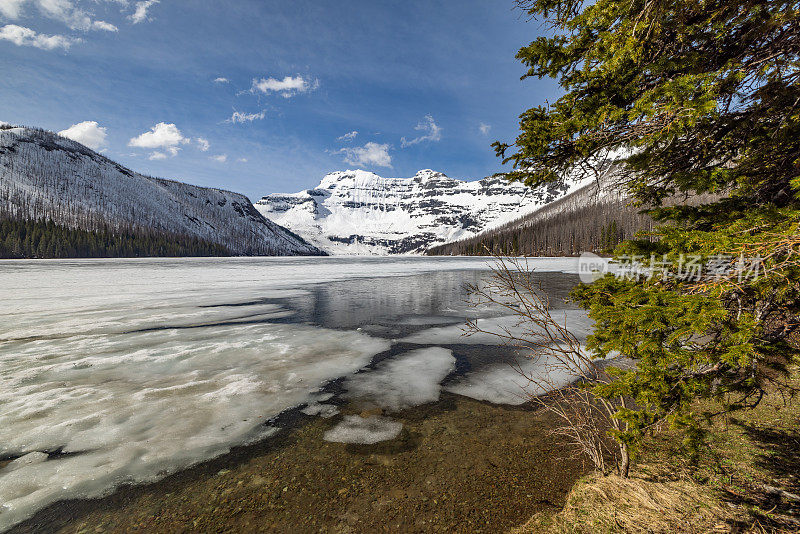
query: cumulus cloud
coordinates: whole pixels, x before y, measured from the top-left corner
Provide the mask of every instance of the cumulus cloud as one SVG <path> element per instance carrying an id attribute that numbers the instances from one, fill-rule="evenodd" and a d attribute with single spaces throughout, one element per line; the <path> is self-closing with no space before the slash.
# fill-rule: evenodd
<path id="1" fill-rule="evenodd" d="M 238 157 L 237 162 L 242 163 L 247 163 L 248 161 L 248 159 L 246 158 L 239 158 Z"/>
<path id="2" fill-rule="evenodd" d="M 175 124 L 169 124 L 161 122 L 154 126 L 150 131 L 143 133 L 137 137 L 130 139 L 128 146 L 143 148 L 160 149 L 150 154 L 150 160 L 159 160 L 164 159 L 170 156 L 175 157 L 180 150 L 179 145 L 186 144 L 192 141 L 188 138 L 184 137 Z"/>
<path id="3" fill-rule="evenodd" d="M 137 24 L 151 19 L 148 18 L 148 9 L 154 5 L 159 3 L 159 0 L 146 0 L 144 1 L 140 1 L 135 4 L 135 8 L 133 13 L 129 17 L 133 24 Z"/>
<path id="4" fill-rule="evenodd" d="M 442 129 L 435 122 L 435 121 L 431 115 L 426 115 L 424 119 L 417 124 L 414 130 L 425 132 L 424 135 L 420 136 L 409 141 L 404 136 L 401 140 L 401 147 L 404 148 L 427 141 L 434 142 L 438 142 L 441 138 L 441 133 Z"/>
<path id="5" fill-rule="evenodd" d="M 338 141 L 343 141 L 348 142 L 353 140 L 358 135 L 358 131 L 352 131 L 350 132 L 338 137 L 337 138 Z"/>
<path id="6" fill-rule="evenodd" d="M 251 92 L 254 93 L 260 92 L 265 94 L 276 93 L 286 98 L 289 98 L 297 94 L 315 90 L 319 85 L 318 80 L 310 81 L 299 75 L 295 77 L 287 76 L 281 80 L 270 77 L 268 78 L 254 79 L 252 83 Z"/>
<path id="7" fill-rule="evenodd" d="M 128 146 L 144 148 L 159 148 L 174 147 L 180 144 L 184 144 L 190 142 L 182 134 L 175 124 L 160 122 L 153 127 L 150 131 L 143 133 L 137 137 L 130 139 Z"/>
<path id="8" fill-rule="evenodd" d="M 246 113 L 235 111 L 230 118 L 224 122 L 231 123 L 240 123 L 251 122 L 255 120 L 260 120 L 264 119 L 266 115 L 266 111 L 262 110 L 261 112 L 255 113 Z"/>
<path id="9" fill-rule="evenodd" d="M 484 135 L 488 135 L 492 127 L 489 125 L 482 122 L 479 125 L 479 129 L 482 134 Z"/>
<path id="10" fill-rule="evenodd" d="M 100 150 L 105 144 L 107 133 L 107 129 L 101 126 L 95 121 L 84 121 L 73 125 L 66 129 L 58 132 L 59 135 L 71 139 L 84 145 L 94 150 Z"/>
<path id="11" fill-rule="evenodd" d="M 73 38 L 61 35 L 48 35 L 40 34 L 29 28 L 10 24 L 0 27 L 0 40 L 7 40 L 18 46 L 30 46 L 46 50 L 53 50 L 59 48 L 68 50 L 71 45 L 81 41 L 80 39 Z"/>
<path id="12" fill-rule="evenodd" d="M 77 6 L 73 0 L 0 0 L 0 14 L 7 19 L 14 20 L 24 15 L 23 10 L 24 5 L 31 3 L 35 4 L 41 14 L 51 19 L 61 22 L 73 30 L 87 31 L 91 30 L 110 31 L 115 32 L 119 29 L 109 22 L 98 20 L 93 20 L 91 14 Z"/>
<path id="13" fill-rule="evenodd" d="M 204 138 L 199 138 L 199 137 L 195 139 L 199 149 L 204 152 L 209 150 L 210 146 L 210 143 Z"/>
<path id="14" fill-rule="evenodd" d="M 380 144 L 372 142 L 368 142 L 363 147 L 343 148 L 332 153 L 337 154 L 344 154 L 344 161 L 349 164 L 361 167 L 370 166 L 391 167 L 391 156 L 388 152 L 390 148 L 390 144 Z"/>
<path id="15" fill-rule="evenodd" d="M 223 163 L 227 161 L 227 154 L 220 154 L 222 155 L 217 155 L 211 156 L 210 160 L 211 159 L 217 162 Z"/>
<path id="16" fill-rule="evenodd" d="M 229 79 L 228 79 L 224 77 L 218 77 L 213 80 L 216 83 L 229 83 Z"/>

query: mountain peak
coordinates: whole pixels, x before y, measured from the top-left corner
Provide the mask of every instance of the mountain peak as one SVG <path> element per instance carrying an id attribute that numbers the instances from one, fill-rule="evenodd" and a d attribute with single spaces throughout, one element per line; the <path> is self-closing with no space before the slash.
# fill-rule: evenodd
<path id="1" fill-rule="evenodd" d="M 513 220 L 565 195 L 570 188 L 565 184 L 535 191 L 521 184 L 500 183 L 496 180 L 460 181 L 430 169 L 422 169 L 411 178 L 385 178 L 364 170 L 332 172 L 324 177 L 317 188 L 290 194 L 270 194 L 256 204 L 256 208 L 266 217 L 289 228 L 326 252 L 334 254 L 371 254 L 422 253 L 430 246 L 471 236 L 490 227 Z"/>
<path id="2" fill-rule="evenodd" d="M 344 184 L 351 185 L 357 181 L 370 181 L 382 178 L 374 173 L 362 170 L 348 170 L 344 171 L 337 171 L 326 174 L 322 179 L 316 189 L 330 189 Z"/>
<path id="3" fill-rule="evenodd" d="M 431 169 L 424 169 L 418 171 L 413 178 L 414 180 L 423 182 L 428 181 L 434 179 L 448 178 L 445 174 Z"/>

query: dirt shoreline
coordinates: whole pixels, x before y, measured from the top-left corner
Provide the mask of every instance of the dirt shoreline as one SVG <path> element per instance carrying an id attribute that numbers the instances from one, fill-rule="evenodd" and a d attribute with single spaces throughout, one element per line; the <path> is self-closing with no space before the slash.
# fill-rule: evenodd
<path id="1" fill-rule="evenodd" d="M 16 533 L 53 532 L 418 532 L 502 532 L 526 522 L 535 512 L 560 508 L 574 482 L 589 469 L 570 457 L 569 451 L 547 431 L 554 425 L 550 417 L 528 405 L 514 407 L 494 405 L 444 392 L 440 401 L 392 415 L 405 425 L 398 439 L 367 446 L 325 442 L 321 435 L 339 420 L 301 417 L 277 436 L 251 446 L 237 448 L 227 454 L 148 485 L 122 488 L 102 499 L 68 501 L 54 504 L 10 531 Z M 356 413 L 356 406 L 343 406 L 343 413 Z"/>

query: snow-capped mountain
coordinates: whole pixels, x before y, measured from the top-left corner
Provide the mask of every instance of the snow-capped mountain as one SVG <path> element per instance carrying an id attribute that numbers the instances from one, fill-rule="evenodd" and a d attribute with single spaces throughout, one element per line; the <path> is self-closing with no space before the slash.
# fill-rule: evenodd
<path id="1" fill-rule="evenodd" d="M 431 170 L 421 170 L 412 178 L 384 178 L 370 172 L 357 170 L 331 173 L 325 176 L 316 188 L 292 194 L 269 194 L 254 205 L 264 216 L 294 231 L 319 248 L 331 254 L 378 254 L 421 253 L 431 246 L 468 237 L 492 227 L 506 223 L 562 197 L 583 184 L 554 185 L 534 190 L 520 184 L 510 184 L 501 178 L 491 177 L 475 181 L 461 181 Z"/>
<path id="2" fill-rule="evenodd" d="M 0 131 L 0 215 L 21 219 L 48 220 L 74 228 L 93 230 L 104 228 L 129 228 L 194 237 L 222 245 L 235 254 L 250 255 L 313 255 L 322 252 L 290 231 L 263 217 L 245 196 L 225 190 L 200 187 L 174 181 L 146 176 L 134 172 L 78 143 L 49 132 L 36 129 L 2 127 Z"/>

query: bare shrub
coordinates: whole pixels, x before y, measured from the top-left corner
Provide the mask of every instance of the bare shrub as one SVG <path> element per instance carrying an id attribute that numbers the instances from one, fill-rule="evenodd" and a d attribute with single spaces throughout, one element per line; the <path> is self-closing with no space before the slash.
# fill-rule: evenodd
<path id="1" fill-rule="evenodd" d="M 490 306 L 502 309 L 515 319 L 512 323 L 494 328 L 484 327 L 480 320 L 468 321 L 467 335 L 488 334 L 501 339 L 504 344 L 516 348 L 533 366 L 516 361 L 513 366 L 529 383 L 524 392 L 528 398 L 556 417 L 561 423 L 552 431 L 575 446 L 574 451 L 576 456 L 589 459 L 598 471 L 608 473 L 614 466 L 622 477 L 627 477 L 629 468 L 629 453 L 627 445 L 616 441 L 609 436 L 609 431 L 625 432 L 627 424 L 612 416 L 621 408 L 629 408 L 630 401 L 624 398 L 606 399 L 593 394 L 594 387 L 615 380 L 607 371 L 609 362 L 594 360 L 570 328 L 566 316 L 559 318 L 552 308 L 550 300 L 524 258 L 496 257 L 491 276 L 486 280 L 469 288 L 474 306 Z"/>

